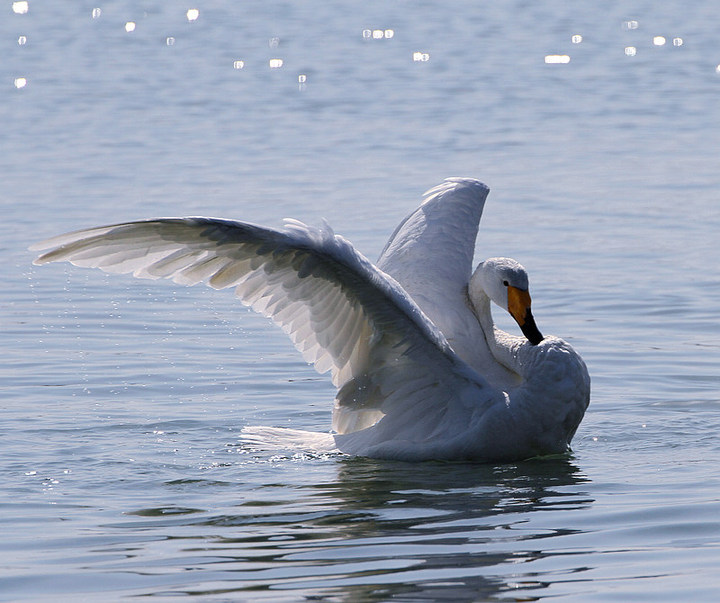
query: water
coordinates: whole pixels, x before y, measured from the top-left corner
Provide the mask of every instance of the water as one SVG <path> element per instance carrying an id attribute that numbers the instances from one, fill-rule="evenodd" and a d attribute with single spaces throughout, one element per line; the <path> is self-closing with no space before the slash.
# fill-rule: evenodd
<path id="1" fill-rule="evenodd" d="M 0 600 L 113 600 L 141 596 L 202 600 L 329 601 L 601 600 L 714 600 L 720 587 L 720 453 L 718 276 L 720 81 L 716 5 L 641 2 L 363 3 L 199 2 L 196 21 L 175 3 L 49 3 L 30 1 L 25 15 L 6 10 L 0 24 L 0 102 L 3 229 L 0 303 L 4 360 L 0 373 L 2 455 Z M 529 268 L 538 326 L 571 341 L 587 361 L 593 378 L 592 403 L 567 458 L 502 465 L 424 463 L 416 465 L 329 456 L 251 452 L 237 443 L 242 426 L 260 424 L 318 430 L 328 428 L 332 386 L 303 363 L 284 335 L 240 306 L 227 292 L 137 281 L 59 265 L 32 268 L 29 243 L 73 228 L 160 215 L 216 215 L 275 225 L 286 215 L 317 223 L 324 217 L 372 259 L 424 190 L 450 175 L 478 176 L 491 186 L 477 256 L 509 255 Z M 545 64 L 546 55 L 569 55 L 568 64 Z"/>

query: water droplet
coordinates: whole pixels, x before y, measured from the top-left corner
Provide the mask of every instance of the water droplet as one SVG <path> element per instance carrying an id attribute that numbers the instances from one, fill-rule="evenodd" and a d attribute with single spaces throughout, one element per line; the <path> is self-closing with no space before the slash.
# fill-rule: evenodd
<path id="1" fill-rule="evenodd" d="M 278 58 L 274 58 L 276 59 L 270 59 L 269 62 L 269 67 L 272 69 L 277 69 L 282 67 L 283 65 L 283 60 Z"/>
<path id="2" fill-rule="evenodd" d="M 100 17 L 102 13 L 102 9 L 100 8 L 93 8 L 92 12 L 91 13 L 91 17 L 94 19 L 96 19 Z"/>
<path id="3" fill-rule="evenodd" d="M 233 63 L 233 68 L 237 70 L 243 69 L 245 65 L 244 61 L 240 60 L 235 60 Z"/>
<path id="4" fill-rule="evenodd" d="M 572 36 L 571 40 L 573 44 L 580 44 L 583 40 L 583 39 L 582 35 L 577 34 Z"/>
<path id="5" fill-rule="evenodd" d="M 566 64 L 570 62 L 570 55 L 546 55 L 544 61 L 547 64 Z"/>
<path id="6" fill-rule="evenodd" d="M 27 37 L 23 35 L 22 35 L 18 37 L 17 43 L 21 46 L 26 44 L 27 42 Z"/>
<path id="7" fill-rule="evenodd" d="M 624 52 L 626 56 L 636 56 L 637 51 L 636 47 L 630 46 L 626 47 L 625 46 Z"/>
<path id="8" fill-rule="evenodd" d="M 27 82 L 26 78 L 22 77 L 17 77 L 19 78 L 15 78 L 14 82 L 15 88 L 20 89 L 26 87 L 27 83 Z"/>
<path id="9" fill-rule="evenodd" d="M 187 20 L 191 22 L 197 20 L 199 16 L 199 10 L 194 8 L 192 8 L 187 10 L 186 14 Z"/>
<path id="10" fill-rule="evenodd" d="M 130 21 L 125 23 L 125 31 L 129 33 L 134 31 L 136 27 L 136 26 L 135 22 Z"/>
<path id="11" fill-rule="evenodd" d="M 654 37 L 653 38 L 653 44 L 656 46 L 661 46 L 665 45 L 667 39 L 663 36 L 656 36 Z"/>
<path id="12" fill-rule="evenodd" d="M 12 5 L 12 9 L 14 13 L 19 14 L 26 14 L 29 9 L 29 3 L 26 1 L 15 1 Z"/>

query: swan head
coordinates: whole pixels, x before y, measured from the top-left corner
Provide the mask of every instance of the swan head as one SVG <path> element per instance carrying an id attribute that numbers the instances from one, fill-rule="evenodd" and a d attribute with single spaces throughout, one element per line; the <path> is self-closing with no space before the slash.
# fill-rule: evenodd
<path id="1" fill-rule="evenodd" d="M 490 258 L 478 266 L 470 281 L 469 288 L 470 299 L 474 300 L 484 295 L 511 314 L 525 336 L 532 345 L 537 345 L 543 340 L 543 336 L 538 329 L 531 311 L 531 303 L 528 276 L 524 267 L 515 260 L 508 258 Z"/>

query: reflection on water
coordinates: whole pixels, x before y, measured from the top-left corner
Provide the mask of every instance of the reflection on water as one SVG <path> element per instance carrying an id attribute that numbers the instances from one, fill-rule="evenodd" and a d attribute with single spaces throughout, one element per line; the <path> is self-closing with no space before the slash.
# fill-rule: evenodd
<path id="1" fill-rule="evenodd" d="M 282 484 L 265 484 L 249 492 L 245 500 L 221 514 L 182 506 L 144 508 L 130 512 L 131 521 L 111 527 L 172 537 L 179 557 L 163 563 L 174 567 L 186 564 L 191 557 L 194 567 L 211 570 L 213 587 L 203 592 L 302 590 L 305 595 L 351 601 L 410 600 L 477 600 L 504 593 L 542 588 L 537 571 L 523 570 L 524 566 L 551 556 L 565 555 L 562 538 L 577 531 L 563 527 L 562 514 L 590 507 L 593 501 L 582 487 L 588 480 L 571 460 L 559 458 L 501 466 L 457 463 L 432 463 L 410 464 L 337 457 L 328 461 L 337 467 L 335 478 L 305 485 L 291 492 Z M 138 558 L 123 566 L 124 571 L 145 571 L 148 561 Z M 182 490 L 212 485 L 180 480 L 167 485 Z M 546 521 L 534 527 L 534 517 L 558 514 L 554 527 Z M 564 573 L 582 572 L 570 560 Z M 179 579 L 168 576 L 168 587 Z M 178 585 L 172 594 L 181 594 L 182 588 Z"/>

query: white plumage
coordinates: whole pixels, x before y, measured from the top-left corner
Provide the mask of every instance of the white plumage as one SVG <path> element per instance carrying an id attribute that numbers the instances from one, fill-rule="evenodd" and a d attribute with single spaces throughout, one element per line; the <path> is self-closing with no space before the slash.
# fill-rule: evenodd
<path id="1" fill-rule="evenodd" d="M 49 239 L 32 248 L 46 251 L 35 264 L 66 260 L 76 265 L 153 279 L 168 278 L 185 286 L 204 282 L 217 289 L 232 287 L 242 302 L 271 319 L 285 331 L 306 360 L 322 373 L 329 371 L 337 392 L 333 413 L 333 435 L 264 428 L 248 429 L 247 439 L 255 442 L 284 441 L 323 450 L 335 448 L 350 454 L 410 460 L 445 459 L 512 460 L 566 451 L 589 402 L 589 377 L 583 361 L 566 342 L 554 337 L 542 338 L 531 316 L 526 271 L 513 260 L 498 257 L 484 262 L 471 274 L 475 241 L 488 188 L 477 180 L 453 178 L 427 192 L 425 202 L 399 225 L 375 266 L 327 225 L 318 229 L 287 219 L 283 230 L 212 218 L 165 218 L 87 229 Z M 490 300 L 511 312 L 529 339 L 502 332 L 492 324 Z"/>

